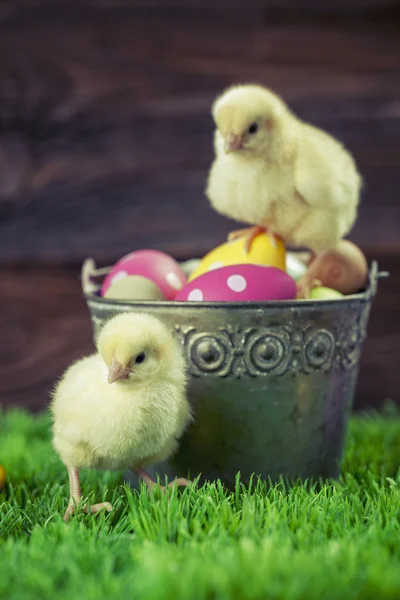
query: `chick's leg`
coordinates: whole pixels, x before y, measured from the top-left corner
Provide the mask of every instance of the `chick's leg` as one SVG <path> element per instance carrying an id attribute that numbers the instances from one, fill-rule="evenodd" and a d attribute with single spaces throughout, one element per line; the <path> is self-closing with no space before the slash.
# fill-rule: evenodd
<path id="1" fill-rule="evenodd" d="M 64 515 L 64 521 L 69 522 L 71 514 L 73 514 L 75 510 L 75 506 L 79 504 L 82 496 L 81 491 L 79 477 L 79 472 L 77 468 L 71 467 L 67 467 L 69 479 L 70 491 L 70 497 L 69 501 L 68 506 Z"/>
<path id="2" fill-rule="evenodd" d="M 317 287 L 322 285 L 321 281 L 314 276 L 313 269 L 310 269 L 311 265 L 316 261 L 317 255 L 313 252 L 312 252 L 308 261 L 308 269 L 305 274 L 301 276 L 298 280 L 296 285 L 297 289 L 297 297 L 300 299 L 309 299 L 311 291 L 314 287 Z"/>
<path id="3" fill-rule="evenodd" d="M 142 469 L 134 469 L 137 476 L 143 480 L 150 491 L 152 491 L 157 484 L 148 474 L 147 472 Z M 169 483 L 168 487 L 178 486 L 179 487 L 184 487 L 189 486 L 191 482 L 184 478 L 176 478 L 170 483 Z M 162 491 L 166 490 L 165 486 L 159 486 Z"/>
<path id="4" fill-rule="evenodd" d="M 262 233 L 266 233 L 274 247 L 276 247 L 276 240 L 274 234 L 270 232 L 265 228 L 260 226 L 250 227 L 233 231 L 228 234 L 228 241 L 232 241 L 240 238 L 245 237 L 245 248 L 246 254 L 250 252 L 252 243 L 256 237 Z"/>
<path id="5" fill-rule="evenodd" d="M 73 467 L 67 467 L 69 477 L 70 491 L 70 498 L 68 506 L 64 515 L 64 521 L 68 522 L 71 516 L 75 511 L 76 506 L 78 505 L 82 497 L 79 479 L 79 472 L 77 468 Z M 90 506 L 90 512 L 93 514 L 98 512 L 104 509 L 111 511 L 113 506 L 108 502 L 104 502 L 96 504 Z M 87 505 L 82 509 L 87 513 L 88 511 L 88 506 Z"/>

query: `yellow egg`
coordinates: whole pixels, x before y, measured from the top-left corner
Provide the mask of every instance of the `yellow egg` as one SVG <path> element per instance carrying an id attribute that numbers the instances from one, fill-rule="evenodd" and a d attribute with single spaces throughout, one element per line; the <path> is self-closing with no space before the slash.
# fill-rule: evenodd
<path id="1" fill-rule="evenodd" d="M 6 472 L 3 466 L 1 464 L 0 467 L 0 490 L 3 488 L 6 481 Z"/>
<path id="2" fill-rule="evenodd" d="M 253 264 L 265 266 L 271 266 L 286 270 L 286 255 L 284 243 L 280 238 L 275 237 L 275 245 L 271 240 L 268 235 L 261 233 L 253 241 L 249 252 L 247 253 L 245 249 L 245 238 L 240 238 L 231 242 L 227 242 L 214 249 L 205 256 L 200 263 L 197 268 L 193 271 L 188 279 L 190 281 L 211 270 L 226 266 L 238 264 Z"/>

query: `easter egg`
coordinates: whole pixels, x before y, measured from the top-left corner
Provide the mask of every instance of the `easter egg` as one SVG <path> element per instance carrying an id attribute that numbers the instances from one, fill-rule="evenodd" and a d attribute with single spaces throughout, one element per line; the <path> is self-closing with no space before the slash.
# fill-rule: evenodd
<path id="1" fill-rule="evenodd" d="M 103 283 L 101 293 L 104 296 L 110 286 L 120 279 L 132 275 L 138 275 L 146 278 L 150 280 L 159 288 L 165 299 L 169 300 L 173 300 L 177 292 L 182 289 L 186 282 L 186 277 L 183 271 L 177 262 L 170 256 L 162 252 L 155 250 L 140 250 L 128 254 L 117 262 L 106 277 Z"/>
<path id="2" fill-rule="evenodd" d="M 0 467 L 0 490 L 4 487 L 6 480 L 6 472 L 3 466 L 1 464 Z"/>
<path id="3" fill-rule="evenodd" d="M 307 265 L 303 261 L 298 258 L 294 252 L 288 252 L 286 256 L 286 269 L 287 273 L 291 276 L 297 281 L 302 275 L 304 275 L 307 270 Z"/>
<path id="4" fill-rule="evenodd" d="M 104 294 L 104 298 L 123 300 L 165 300 L 165 297 L 159 288 L 154 282 L 147 278 L 139 275 L 129 275 L 125 277 L 119 278 L 107 288 Z"/>
<path id="5" fill-rule="evenodd" d="M 261 232 L 253 241 L 248 253 L 245 248 L 245 238 L 241 238 L 222 244 L 208 253 L 202 260 L 199 265 L 189 276 L 188 281 L 192 281 L 206 272 L 226 266 L 238 264 L 253 264 L 265 266 L 272 266 L 284 270 L 286 266 L 285 249 L 283 241 L 276 236 L 273 242 L 267 234 Z"/>
<path id="6" fill-rule="evenodd" d="M 333 289 L 321 286 L 318 286 L 313 288 L 310 292 L 309 299 L 320 300 L 332 299 L 343 298 L 343 294 Z"/>
<path id="7" fill-rule="evenodd" d="M 194 280 L 190 281 L 176 296 L 175 301 L 216 301 L 220 302 L 239 301 L 258 301 L 296 299 L 296 285 L 294 280 L 282 270 L 275 267 L 267 267 L 249 264 L 240 264 L 223 267 L 204 273 Z"/>
<path id="8" fill-rule="evenodd" d="M 202 259 L 197 258 L 193 258 L 186 261 L 182 263 L 180 263 L 180 265 L 187 278 L 189 278 L 193 272 L 197 269 L 200 264 L 202 260 Z"/>
<path id="9" fill-rule="evenodd" d="M 334 289 L 346 295 L 356 293 L 363 289 L 367 283 L 368 277 L 368 263 L 366 258 L 362 251 L 354 244 L 348 240 L 341 240 L 335 247 L 316 256 L 309 266 L 305 278 L 311 281 L 315 279 L 321 282 L 322 286 Z M 302 283 L 302 277 L 299 282 Z"/>

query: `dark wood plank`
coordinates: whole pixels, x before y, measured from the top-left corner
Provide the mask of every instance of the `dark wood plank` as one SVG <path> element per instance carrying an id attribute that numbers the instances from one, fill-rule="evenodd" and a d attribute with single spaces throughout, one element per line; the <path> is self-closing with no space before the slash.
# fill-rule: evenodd
<path id="1" fill-rule="evenodd" d="M 54 382 L 69 363 L 83 355 L 92 351 L 90 322 L 80 291 L 80 286 L 77 272 L 59 269 L 29 269 L 1 270 L 2 278 L 0 301 L 0 326 L 2 342 L 0 349 L 0 405 L 21 405 L 37 410 L 46 408 Z"/>
<path id="2" fill-rule="evenodd" d="M 0 405 L 24 405 L 36 411 L 46 407 L 54 381 L 70 363 L 93 349 L 89 316 L 80 292 L 79 274 L 76 268 L 25 267 L 21 268 L 1 268 L 0 323 L 2 344 L 0 350 Z M 400 404 L 400 371 L 398 367 L 398 358 L 400 350 L 400 306 L 398 300 L 400 292 L 400 257 L 378 257 L 381 269 L 391 270 L 391 278 L 382 282 L 374 303 L 369 328 L 369 336 L 364 349 L 356 398 L 355 408 L 380 407 L 385 399 L 390 398 Z"/>
<path id="3" fill-rule="evenodd" d="M 0 18 L 0 261 L 33 262 L 79 261 L 90 254 L 107 263 L 132 249 L 149 245 L 167 250 L 180 258 L 203 253 L 220 242 L 233 224 L 213 213 L 202 193 L 212 156 L 212 123 L 209 113 L 210 104 L 219 91 L 234 81 L 257 80 L 280 92 L 299 115 L 340 137 L 354 154 L 366 181 L 361 214 L 352 238 L 365 248 L 400 252 L 398 189 L 400 185 L 400 148 L 399 77 L 400 37 L 397 22 L 354 20 L 288 23 L 265 20 L 213 18 L 192 12 L 166 11 L 110 10 L 109 3 L 86 3 L 87 10 L 25 10 L 23 2 Z M 364 12 L 368 3 L 352 1 L 352 10 Z M 318 3 L 305 2 L 312 13 Z M 375 2 L 382 9 L 394 4 Z M 346 2 L 336 10 L 346 13 Z"/>
<path id="4" fill-rule="evenodd" d="M 0 18 L 6 19 L 17 14 L 30 12 L 46 14 L 53 10 L 59 14 L 63 12 L 70 14 L 73 10 L 81 12 L 87 10 L 105 13 L 119 9 L 126 12 L 133 9 L 136 13 L 141 10 L 167 14 L 174 10 L 177 17 L 188 12 L 192 13 L 196 12 L 199 17 L 205 14 L 214 14 L 223 13 L 226 21 L 230 21 L 236 14 L 240 14 L 242 21 L 248 14 L 253 21 L 260 15 L 278 18 L 302 20 L 325 17 L 332 19 L 348 19 L 353 16 L 363 20 L 370 19 L 389 19 L 398 14 L 398 3 L 394 0 L 326 0 L 322 3 L 318 0 L 247 0 L 246 3 L 240 0 L 211 0 L 80 0 L 79 4 L 65 2 L 58 0 L 30 0 L 28 4 L 25 0 L 3 0 L 0 13 Z"/>

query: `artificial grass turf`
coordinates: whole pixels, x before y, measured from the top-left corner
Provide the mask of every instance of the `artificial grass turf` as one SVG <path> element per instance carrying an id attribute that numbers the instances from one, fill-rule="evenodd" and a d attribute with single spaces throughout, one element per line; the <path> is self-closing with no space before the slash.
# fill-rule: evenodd
<path id="1" fill-rule="evenodd" d="M 111 500 L 115 512 L 89 516 L 81 513 L 66 525 L 62 519 L 68 495 L 66 471 L 51 448 L 48 415 L 34 416 L 15 410 L 0 414 L 0 461 L 7 468 L 9 483 L 0 494 L 0 598 L 26 600 L 33 598 L 48 599 L 89 600 L 130 598 L 151 599 L 294 599 L 400 598 L 400 414 L 389 406 L 385 414 L 351 419 L 341 481 L 324 483 L 288 485 L 283 482 L 269 486 L 259 481 L 249 490 L 238 482 L 235 492 L 229 494 L 218 482 L 181 492 L 173 489 L 166 497 L 156 492 L 152 499 L 144 488 L 139 494 L 122 485 L 121 473 L 85 472 L 82 477 L 83 491 L 93 490 L 91 501 Z"/>

